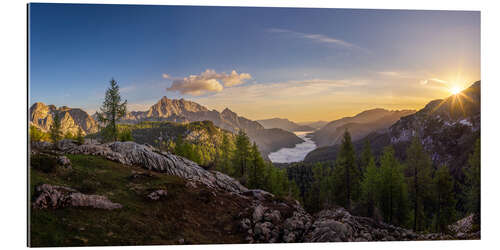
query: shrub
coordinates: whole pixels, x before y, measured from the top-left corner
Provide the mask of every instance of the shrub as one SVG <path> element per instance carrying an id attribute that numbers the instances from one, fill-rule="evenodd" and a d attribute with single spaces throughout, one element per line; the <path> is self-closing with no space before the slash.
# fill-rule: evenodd
<path id="1" fill-rule="evenodd" d="M 55 157 L 47 155 L 40 154 L 36 154 L 31 156 L 30 161 L 31 159 L 31 167 L 46 173 L 52 173 L 56 170 L 57 166 L 57 160 Z"/>
<path id="2" fill-rule="evenodd" d="M 94 194 L 97 190 L 100 184 L 99 183 L 99 182 L 88 179 L 84 179 L 81 184 L 78 188 L 79 191 L 86 194 Z"/>

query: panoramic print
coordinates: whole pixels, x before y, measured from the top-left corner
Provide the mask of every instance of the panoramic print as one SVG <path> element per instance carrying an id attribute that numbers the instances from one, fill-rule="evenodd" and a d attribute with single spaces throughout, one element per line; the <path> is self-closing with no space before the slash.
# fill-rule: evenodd
<path id="1" fill-rule="evenodd" d="M 480 159 L 481 105 L 480 38 L 480 12 L 474 11 L 388 10 L 301 8 L 55 4 L 28 4 L 28 126 L 28 233 L 29 245 L 35 247 L 62 246 L 144 245 L 377 241 L 471 240 L 481 239 Z"/>

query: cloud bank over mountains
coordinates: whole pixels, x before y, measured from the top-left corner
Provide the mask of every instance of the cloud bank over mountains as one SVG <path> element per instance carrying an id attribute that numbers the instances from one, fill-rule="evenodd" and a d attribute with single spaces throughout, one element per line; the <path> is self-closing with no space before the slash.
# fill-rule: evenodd
<path id="1" fill-rule="evenodd" d="M 174 79 L 171 86 L 167 88 L 167 91 L 176 91 L 182 94 L 186 94 L 194 96 L 198 96 L 202 95 L 206 93 L 215 92 L 220 92 L 226 87 L 231 87 L 239 85 L 252 78 L 251 74 L 245 73 L 238 73 L 234 70 L 229 74 L 224 72 L 218 73 L 214 70 L 208 69 L 198 75 L 191 75 L 187 77 L 176 79 Z M 163 74 L 163 78 L 170 78 L 169 74 Z"/>

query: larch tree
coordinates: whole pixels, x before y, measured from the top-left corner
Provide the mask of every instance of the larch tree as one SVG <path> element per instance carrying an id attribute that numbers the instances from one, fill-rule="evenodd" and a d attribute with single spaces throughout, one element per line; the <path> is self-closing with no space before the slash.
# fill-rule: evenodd
<path id="1" fill-rule="evenodd" d="M 361 188 L 361 197 L 362 205 L 364 208 L 365 215 L 369 217 L 374 217 L 375 210 L 378 205 L 378 200 L 381 184 L 381 178 L 380 169 L 376 166 L 375 161 L 373 157 L 370 157 L 367 166 L 364 167 L 365 171 L 364 170 L 363 178 L 360 184 Z"/>
<path id="2" fill-rule="evenodd" d="M 236 135 L 235 144 L 235 151 L 233 156 L 233 160 L 237 177 L 245 178 L 247 167 L 249 165 L 250 153 L 251 146 L 249 137 L 247 135 L 243 130 L 239 130 L 238 134 Z"/>
<path id="3" fill-rule="evenodd" d="M 351 209 L 352 200 L 356 200 L 359 195 L 359 187 L 360 177 L 359 168 L 357 167 L 355 153 L 349 132 L 346 130 L 344 133 L 340 149 L 333 172 L 333 179 L 335 194 L 335 200 L 337 204 L 346 207 L 347 209 Z"/>
<path id="4" fill-rule="evenodd" d="M 430 158 L 425 151 L 419 138 L 415 135 L 407 151 L 407 162 L 406 160 L 410 199 L 413 206 L 413 230 L 415 231 L 424 229 L 425 223 L 425 213 L 423 204 L 425 203 L 426 199 L 429 199 L 431 193 L 432 181 L 431 175 L 432 169 L 432 163 Z"/>
<path id="5" fill-rule="evenodd" d="M 76 137 L 77 142 L 81 145 L 84 144 L 84 138 L 83 131 L 81 127 L 79 127 L 78 130 Z"/>
<path id="6" fill-rule="evenodd" d="M 481 174 L 480 143 L 480 139 L 477 139 L 475 143 L 473 152 L 469 157 L 468 163 L 470 164 L 468 166 L 465 170 L 465 182 L 467 186 L 466 195 L 466 205 L 468 212 L 474 213 L 476 222 L 478 224 L 480 223 L 481 197 L 481 184 L 480 180 Z"/>
<path id="7" fill-rule="evenodd" d="M 105 133 L 110 140 L 117 141 L 118 139 L 118 134 L 117 123 L 120 119 L 126 115 L 127 109 L 127 102 L 126 100 L 122 102 L 122 99 L 120 93 L 118 84 L 113 78 L 110 82 L 110 87 L 106 90 L 105 97 L 103 104 L 100 108 L 101 112 L 97 112 L 97 117 L 99 122 L 105 125 Z"/>
<path id="8" fill-rule="evenodd" d="M 359 162 L 359 166 L 362 173 L 366 170 L 366 168 L 369 164 L 373 157 L 373 155 L 371 149 L 370 141 L 367 138 L 364 142 L 364 144 L 362 152 L 360 156 Z"/>
<path id="9" fill-rule="evenodd" d="M 263 185 L 265 167 L 265 163 L 262 157 L 261 156 L 257 146 L 255 142 L 254 141 L 252 148 L 251 147 L 250 157 L 251 167 L 249 175 L 249 184 L 248 184 L 250 188 L 261 188 Z"/>
<path id="10" fill-rule="evenodd" d="M 230 140 L 229 136 L 225 133 L 224 133 L 222 137 L 222 140 L 220 148 L 218 149 L 217 162 L 216 168 L 220 171 L 226 174 L 233 174 L 234 170 L 233 171 L 233 166 L 231 160 L 233 156 L 234 146 L 233 140 Z"/>
<path id="11" fill-rule="evenodd" d="M 61 122 L 60 118 L 58 114 L 54 114 L 52 124 L 49 130 L 49 133 L 51 141 L 55 144 L 56 143 L 63 138 L 63 134 L 61 126 Z"/>
<path id="12" fill-rule="evenodd" d="M 447 225 L 451 224 L 455 219 L 455 209 L 456 201 L 454 197 L 453 186 L 454 188 L 454 182 L 449 170 L 449 169 L 446 165 L 442 165 L 436 170 L 434 177 L 434 188 L 436 196 L 435 198 L 436 200 L 435 223 L 435 230 L 438 232 L 445 232 L 447 229 Z"/>
<path id="13" fill-rule="evenodd" d="M 406 222 L 407 216 L 407 189 L 403 171 L 403 167 L 395 157 L 393 146 L 387 146 L 384 150 L 382 156 L 381 155 L 380 172 L 378 194 L 380 207 L 385 221 L 392 224 L 402 225 Z"/>

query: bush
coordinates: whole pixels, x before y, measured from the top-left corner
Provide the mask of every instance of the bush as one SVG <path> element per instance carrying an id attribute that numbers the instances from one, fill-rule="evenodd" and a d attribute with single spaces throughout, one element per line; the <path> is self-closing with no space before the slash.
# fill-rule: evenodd
<path id="1" fill-rule="evenodd" d="M 55 157 L 47 155 L 40 154 L 36 154 L 31 156 L 30 161 L 31 159 L 31 167 L 35 169 L 39 170 L 45 173 L 54 173 L 57 167 L 57 160 Z"/>
<path id="2" fill-rule="evenodd" d="M 84 179 L 81 184 L 77 189 L 81 192 L 87 194 L 94 194 L 97 190 L 100 184 L 99 183 L 99 182 L 88 179 Z"/>

